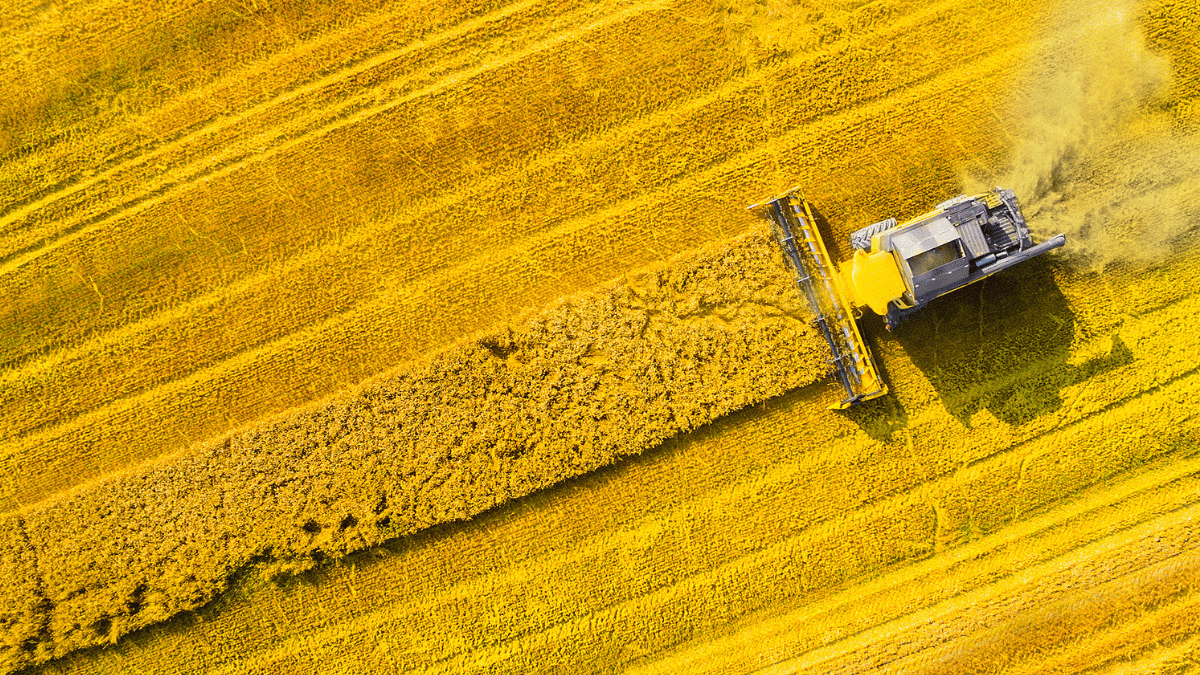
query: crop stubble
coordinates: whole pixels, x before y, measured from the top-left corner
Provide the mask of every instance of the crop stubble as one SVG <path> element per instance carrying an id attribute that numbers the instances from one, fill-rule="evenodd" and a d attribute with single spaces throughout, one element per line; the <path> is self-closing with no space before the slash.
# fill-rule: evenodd
<path id="1" fill-rule="evenodd" d="M 715 190 L 709 185 L 736 179 L 752 186 L 768 165 L 778 163 L 773 146 L 750 146 L 738 139 L 759 123 L 753 102 L 763 79 L 731 87 L 732 102 L 721 94 L 688 107 L 701 113 L 699 119 L 683 118 L 689 134 L 708 134 L 706 143 L 668 142 L 681 121 L 674 115 L 631 130 L 629 142 L 620 136 L 551 159 L 484 189 L 451 196 L 448 208 L 422 209 L 416 220 L 391 223 L 382 232 L 376 227 L 306 257 L 303 268 L 258 276 L 252 285 L 233 284 L 231 297 L 218 295 L 206 301 L 208 309 L 178 313 L 175 321 L 131 334 L 122 331 L 88 349 L 13 373 L 10 391 L 22 396 L 5 410 L 28 425 L 51 413 L 69 418 L 72 411 L 128 395 L 156 382 L 155 379 L 181 378 L 192 368 L 263 344 L 273 336 L 308 325 L 345 308 L 383 278 L 392 283 L 429 271 L 411 269 L 428 258 L 419 255 L 418 245 L 471 249 L 467 239 L 485 238 L 498 244 L 507 236 L 484 231 L 436 232 L 447 223 L 484 219 L 531 235 L 585 205 L 594 208 L 637 185 L 627 173 L 644 169 L 663 173 L 662 164 L 677 152 L 685 152 L 671 173 L 709 165 L 730 152 L 711 138 L 726 138 L 754 151 L 736 155 L 696 178 L 669 184 L 652 195 L 565 222 L 573 230 L 607 244 L 611 256 L 572 251 L 552 261 L 514 261 L 510 268 L 526 290 L 556 286 L 560 280 L 542 273 L 548 267 L 559 277 L 581 267 L 591 273 L 579 279 L 580 287 L 627 270 L 628 260 L 649 259 L 737 231 L 738 219 L 721 215 L 697 224 L 695 214 L 703 202 L 690 206 L 671 204 L 671 191 L 702 192 L 705 199 Z M 268 345 L 249 356 L 258 369 L 253 377 L 223 374 L 238 358 L 192 379 L 189 396 L 167 386 L 148 397 L 130 398 L 106 409 L 16 441 L 11 456 L 46 458 L 42 462 L 78 455 L 68 449 L 91 447 L 110 466 L 154 454 L 179 438 L 200 438 L 229 424 L 238 424 L 271 409 L 304 400 L 379 370 L 356 350 L 310 358 L 313 364 L 341 360 L 348 375 L 310 378 L 270 365 L 280 352 L 295 351 L 293 344 Z M 820 136 L 842 134 L 846 145 L 862 143 L 862 137 L 895 135 L 890 129 L 905 102 L 893 102 L 867 117 L 882 128 L 862 130 L 861 114 L 819 122 L 831 128 L 807 130 Z M 95 459 L 77 458 L 71 466 L 49 466 L 47 481 L 27 480 L 27 496 L 63 488 L 62 481 L 94 475 L 100 467 Z M 937 93 L 956 92 L 951 99 L 939 96 L 939 116 L 954 116 L 956 105 L 970 98 L 970 81 L 937 82 Z M 783 68 L 784 83 L 809 88 L 831 79 L 820 70 L 802 81 L 791 83 L 810 58 Z M 555 176 L 580 174 L 580 162 L 588 169 L 565 187 L 562 195 L 529 188 Z M 711 214 L 736 214 L 739 205 L 727 195 L 712 195 Z M 384 343 L 410 348 L 409 355 L 432 343 L 409 330 L 409 340 L 379 339 Z M 101 373 L 115 378 L 102 392 L 86 386 L 63 386 L 73 381 L 85 384 Z M 287 390 L 286 379 L 305 379 L 317 383 L 318 392 Z M 428 240 L 411 233 L 406 238 L 384 239 L 383 234 L 398 226 L 429 234 Z M 450 285 L 470 272 L 458 268 L 435 280 Z M 920 21 L 939 28 L 949 21 L 941 10 Z M 230 327 L 223 319 L 232 312 L 247 317 L 244 325 Z M 662 134 L 665 150 L 659 143 L 644 144 L 648 131 Z M 160 433 L 146 435 L 140 428 L 152 417 Z M 639 252 L 612 246 L 613 244 L 642 242 Z M 381 354 L 375 363 L 395 362 L 402 354 Z M 387 287 L 393 304 L 407 290 Z M 828 169 L 831 180 L 843 169 L 854 169 L 834 163 Z M 191 335 L 188 350 L 180 350 L 178 335 Z M 552 297 L 546 290 L 523 301 L 544 301 Z M 903 153 L 905 136 L 894 139 L 895 153 Z M 463 331 L 484 326 L 446 326 L 444 330 Z M 265 386 L 280 371 L 280 387 Z M 668 244 L 660 231 L 677 231 Z M 457 315 L 473 316 L 472 308 L 457 309 Z M 913 98 L 931 97 L 928 91 L 915 91 Z M 530 272 L 541 275 L 541 285 L 529 278 Z M 654 211 L 665 200 L 672 210 Z M 805 120 L 804 107 L 798 108 L 798 123 Z M 223 396 L 205 396 L 210 391 L 231 392 Z M 376 327 L 382 321 L 373 316 L 367 323 Z M 271 401 L 272 391 L 288 391 Z M 824 64 L 836 62 L 837 57 L 823 57 Z M 29 499 L 19 494 L 11 498 L 22 502 Z M 705 154 L 689 157 L 700 147 Z M 157 410 L 154 416 L 144 415 L 145 410 Z"/>
<path id="2" fill-rule="evenodd" d="M 963 501 L 962 494 L 996 494 L 988 485 L 1014 479 L 1021 466 L 1009 452 L 964 473 L 949 467 L 916 468 L 933 453 L 919 439 L 930 437 L 928 423 L 912 430 L 913 448 L 903 438 L 881 443 L 865 437 L 850 423 L 839 432 L 813 433 L 821 393 L 811 392 L 735 418 L 702 435 L 689 436 L 659 460 L 646 459 L 547 496 L 529 506 L 490 517 L 464 531 L 444 532 L 385 553 L 394 557 L 381 562 L 361 557 L 347 567 L 323 572 L 319 582 L 280 589 L 261 587 L 189 626 L 178 659 L 198 649 L 196 668 L 281 672 L 342 654 L 347 643 L 360 647 L 346 668 L 426 663 L 441 656 L 452 671 L 490 664 L 507 672 L 520 672 L 546 654 L 573 654 L 563 665 L 569 671 L 588 662 L 620 664 L 637 655 L 609 653 L 612 644 L 644 645 L 651 654 L 688 635 L 646 635 L 666 615 L 666 624 L 701 631 L 707 619 L 720 623 L 721 612 L 738 613 L 730 598 L 742 598 L 748 610 L 821 598 L 821 590 L 845 581 L 849 544 L 871 540 L 872 522 L 888 523 L 891 529 L 862 562 L 869 569 L 887 568 L 885 562 L 924 557 L 937 546 L 955 552 L 960 544 L 1002 521 L 1074 493 L 1085 480 L 1061 484 L 1057 495 L 1036 487 L 1010 494 L 1007 504 Z M 1077 513 L 1096 512 L 1089 527 L 1059 525 L 1045 556 L 1062 555 L 1106 532 L 1119 532 L 1149 517 L 1195 504 L 1195 458 L 1180 462 L 1178 449 L 1147 479 L 1099 491 L 1079 508 L 1066 506 L 1064 516 L 1034 522 L 1015 538 L 1038 533 Z M 1010 552 L 993 564 L 980 565 L 982 543 L 957 555 L 959 579 L 934 574 L 909 596 L 907 613 L 952 594 L 1011 575 L 1039 559 L 1002 529 Z M 1031 447 L 1014 449 L 1030 457 L 1053 455 L 1059 471 L 1092 470 L 1093 457 L 1073 455 L 1069 441 L 1050 434 Z M 282 617 L 305 616 L 311 631 L 293 636 L 278 633 L 279 620 L 248 617 L 262 611 Z M 1121 438 L 1107 449 L 1139 453 L 1138 461 L 1153 461 L 1135 439 Z M 805 454 L 798 465 L 792 450 L 807 442 L 830 449 L 827 455 Z M 839 614 L 853 626 L 863 620 L 861 602 L 854 601 Z M 575 649 L 593 633 L 612 635 L 616 637 L 581 652 Z M 803 630 L 804 640 L 783 645 L 792 649 L 836 633 Z M 910 535 L 896 537 L 897 516 L 912 510 Z M 136 650 L 108 656 L 110 664 L 139 663 Z M 1095 414 L 1085 425 L 1102 435 L 1110 422 Z M 533 633 L 517 644 L 496 642 L 513 633 Z M 1127 458 L 1110 463 L 1109 476 L 1126 466 Z M 160 640 L 152 658 L 171 658 Z M 849 602 L 863 591 L 852 585 L 844 594 Z M 392 645 L 388 654 L 373 649 L 375 641 Z M 290 637 L 290 641 L 261 653 L 262 647 Z M 587 621 L 561 620 L 563 611 Z M 1181 394 L 1165 390 L 1161 396 L 1171 401 Z M 807 621 L 786 623 L 794 632 Z M 939 468 L 946 477 L 928 483 Z M 711 570 L 729 555 L 733 563 Z M 935 556 L 931 565 L 954 563 Z M 974 517 L 976 531 L 961 525 Z M 424 629 L 436 624 L 436 638 Z"/>
<path id="3" fill-rule="evenodd" d="M 541 84 L 513 90 L 536 106 L 571 100 L 593 112 L 554 116 L 563 129 L 518 114 L 503 129 L 476 130 L 480 165 L 450 161 L 466 146 L 416 137 L 400 151 L 421 153 L 409 164 L 374 155 L 394 176 L 329 174 L 337 188 L 302 182 L 317 202 L 342 189 L 350 200 L 338 210 L 245 198 L 226 212 L 212 210 L 216 197 L 273 179 L 278 187 L 344 161 L 337 148 L 375 145 L 396 120 L 436 120 L 442 141 L 478 120 L 455 118 L 455 94 L 475 96 L 474 114 L 493 123 L 503 106 L 494 69 L 373 114 L 353 114 L 308 137 L 302 118 L 260 98 L 240 105 L 267 123 L 262 139 L 287 139 L 257 159 L 252 115 L 209 136 L 191 121 L 161 137 L 193 140 L 153 151 L 177 152 L 179 189 L 155 194 L 135 151 L 102 182 L 60 202 L 66 219 L 30 211 L 52 229 L 108 212 L 119 227 L 83 227 L 5 275 L 9 293 L 40 328 L 8 344 L 11 382 L 31 382 L 13 402 L 9 467 L 32 463 L 28 484 L 10 476 L 8 509 L 181 446 L 149 431 L 174 418 L 173 434 L 197 439 L 331 391 L 427 352 L 457 334 L 487 327 L 530 305 L 745 227 L 728 212 L 799 175 L 841 234 L 876 215 L 912 212 L 956 189 L 946 163 L 985 165 L 1002 158 L 1007 145 L 987 114 L 969 106 L 1003 86 L 1041 20 L 1038 9 L 1006 4 L 986 10 L 951 1 L 921 12 L 901 3 L 873 3 L 858 11 L 802 17 L 830 51 L 780 55 L 747 48 L 748 34 L 695 22 L 695 8 L 644 5 L 602 28 L 580 31 L 499 66 L 513 78 Z M 105 669 L 127 660 L 180 669 L 282 672 L 350 651 L 363 665 L 512 671 L 565 658 L 571 645 L 605 669 L 688 644 L 703 662 L 707 641 L 872 574 L 957 549 L 1140 463 L 1181 456 L 1195 439 L 1167 432 L 1193 426 L 1195 339 L 1186 328 L 1196 304 L 1185 283 L 1197 269 L 1191 242 L 1150 271 L 1115 268 L 1109 280 L 1051 264 L 1040 272 L 1061 294 L 1033 308 L 1067 313 L 1065 341 L 1040 320 L 1026 334 L 1002 324 L 998 335 L 1056 342 L 1022 371 L 1019 351 L 995 357 L 1002 376 L 940 372 L 919 358 L 924 344 L 940 338 L 918 325 L 878 344 L 899 402 L 838 420 L 816 411 L 833 392 L 809 389 L 706 432 L 712 449 L 701 454 L 687 438 L 666 457 L 709 457 L 713 495 L 679 506 L 660 482 L 641 494 L 636 471 L 653 471 L 655 458 L 616 474 L 640 513 L 667 513 L 644 520 L 603 512 L 618 479 L 600 477 L 593 510 L 575 526 L 622 534 L 569 556 L 553 542 L 586 535 L 541 529 L 548 542 L 498 537 L 479 528 L 419 537 L 395 559 L 320 572 L 321 585 L 248 589 L 209 629 L 180 620 L 165 630 L 204 658 L 159 660 L 158 652 L 112 651 L 60 666 Z M 194 222 L 240 209 L 256 260 L 214 267 L 199 236 L 180 242 L 180 275 L 163 291 L 158 257 L 108 297 L 110 314 L 62 319 L 103 295 L 90 268 L 129 219 L 145 232 L 175 204 Z M 609 90 L 646 63 L 621 64 L 628 53 L 691 49 L 700 44 L 714 63 L 687 64 L 639 86 L 658 101 L 606 99 L 598 109 L 580 94 Z M 1150 39 L 1165 49 L 1195 15 L 1195 4 L 1163 2 L 1146 12 Z M 16 635 L 44 637 L 45 589 L 16 588 Z M 420 588 L 445 637 L 436 639 L 414 630 L 406 593 Z M 941 303 L 928 323 L 967 337 L 971 302 Z M 358 93 L 334 69 L 325 89 L 305 90 L 335 113 Z M 154 365 L 110 391 L 80 396 L 102 372 L 125 373 L 141 353 Z M 38 284 L 73 286 L 61 317 L 42 316 Z M 226 137 L 247 159 L 207 164 L 191 153 Z M 1196 82 L 1184 66 L 1170 111 L 1186 125 Z M 764 665 L 816 646 L 816 632 L 780 640 Z M 234 312 L 266 318 L 221 341 L 223 319 Z M 306 628 L 280 635 L 273 610 L 307 616 Z M 550 517 L 555 499 L 517 508 L 529 525 Z M 507 244 L 498 260 L 470 259 L 479 240 Z M 1024 563 L 965 566 L 987 582 Z M 541 557 L 511 562 L 482 553 L 542 547 Z M 869 616 L 849 610 L 843 626 L 892 620 L 873 607 Z M 470 224 L 472 236 L 441 240 L 446 222 Z M 379 597 L 375 574 L 395 575 L 396 595 Z M 36 398 L 60 395 L 61 419 L 46 415 Z M 360 219 L 348 247 L 335 212 Z M 213 167 L 225 187 L 186 187 Z M 478 13 L 481 35 L 511 7 Z M 338 355 L 373 348 L 375 340 L 390 345 L 371 360 Z M 428 324 L 454 312 L 482 315 L 432 329 Z M 6 565 L 29 565 L 14 534 Z M 605 56 L 586 74 L 565 64 L 586 62 L 592 49 Z M 145 604 L 136 587 L 107 605 Z M 419 164 L 456 177 L 457 184 L 420 175 Z M 936 578 L 912 602 L 938 602 Z M 189 332 L 203 309 L 209 340 Z M 997 295 L 980 290 L 979 323 Z M 1195 60 L 1194 47 L 1171 52 L 1181 64 Z M 368 62 L 348 58 L 349 69 L 369 76 Z M 290 218 L 303 225 L 299 237 L 279 227 Z M 475 567 L 458 571 L 449 562 L 476 558 Z M 555 579 L 553 594 L 537 591 L 542 579 Z M 153 633 L 134 640 L 167 649 Z M 261 216 L 277 228 L 248 231 Z M 427 245 L 411 264 L 403 252 Z M 158 296 L 138 298 L 139 282 Z M 200 343 L 178 350 L 185 334 Z"/>

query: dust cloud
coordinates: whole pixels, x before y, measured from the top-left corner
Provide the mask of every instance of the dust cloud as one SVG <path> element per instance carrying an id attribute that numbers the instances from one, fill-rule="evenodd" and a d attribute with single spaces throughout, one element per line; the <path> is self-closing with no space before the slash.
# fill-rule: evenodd
<path id="1" fill-rule="evenodd" d="M 997 185 L 1014 188 L 1038 240 L 1063 231 L 1069 237 L 1064 255 L 1074 263 L 1098 269 L 1113 261 L 1149 262 L 1167 255 L 1200 220 L 1200 180 L 1195 173 L 1200 164 L 1200 135 L 1182 128 L 1169 111 L 1171 67 L 1167 59 L 1149 50 L 1143 35 L 1137 3 L 1126 1 L 1099 5 L 1071 2 L 1058 9 L 1049 36 L 1035 46 L 1027 70 L 1018 81 L 1007 114 L 1015 143 L 1011 166 L 995 175 L 970 177 L 964 181 L 971 192 Z"/>

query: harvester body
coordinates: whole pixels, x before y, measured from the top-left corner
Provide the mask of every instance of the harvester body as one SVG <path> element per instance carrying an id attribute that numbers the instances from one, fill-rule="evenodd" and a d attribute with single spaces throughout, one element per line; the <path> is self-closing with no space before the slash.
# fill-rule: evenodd
<path id="1" fill-rule="evenodd" d="M 831 363 L 848 396 L 830 408 L 841 409 L 888 393 L 856 321 L 863 305 L 880 315 L 919 307 L 935 298 L 1065 244 L 1063 233 L 1035 246 L 1012 190 L 997 188 L 981 195 L 957 197 L 941 204 L 932 211 L 901 224 L 893 218 L 865 227 L 851 235 L 854 258 L 836 268 L 821 238 L 810 204 L 797 189 L 748 208 L 768 219 L 777 243 L 831 350 Z"/>

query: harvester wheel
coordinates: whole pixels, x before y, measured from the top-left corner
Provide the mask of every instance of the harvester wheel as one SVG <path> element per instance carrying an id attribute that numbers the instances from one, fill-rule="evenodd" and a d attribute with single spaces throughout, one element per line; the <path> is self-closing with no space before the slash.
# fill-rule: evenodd
<path id="1" fill-rule="evenodd" d="M 922 312 L 925 308 L 921 306 L 905 309 L 897 307 L 894 303 L 889 303 L 887 312 L 884 321 L 888 330 L 892 330 L 905 323 L 912 317 Z"/>
<path id="2" fill-rule="evenodd" d="M 872 224 L 853 233 L 850 237 L 851 246 L 855 249 L 862 250 L 869 253 L 871 249 L 871 241 L 874 235 L 896 226 L 897 222 L 895 218 L 889 218 L 889 219 Z"/>

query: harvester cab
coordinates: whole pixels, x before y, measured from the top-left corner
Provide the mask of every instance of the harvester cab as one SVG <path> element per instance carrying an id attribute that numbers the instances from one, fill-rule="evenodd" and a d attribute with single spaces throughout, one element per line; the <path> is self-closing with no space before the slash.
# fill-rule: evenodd
<path id="1" fill-rule="evenodd" d="M 855 256 L 836 268 L 822 239 L 809 201 L 795 188 L 778 197 L 748 207 L 766 219 L 801 292 L 832 352 L 831 364 L 847 396 L 830 409 L 840 409 L 887 394 L 887 389 L 857 323 L 863 305 L 880 315 L 917 308 L 935 298 L 1065 244 L 1065 234 L 1059 234 L 1035 246 L 1013 191 L 999 188 L 980 195 L 958 197 L 939 204 L 934 210 L 902 224 L 891 218 L 860 229 L 849 237 Z"/>

